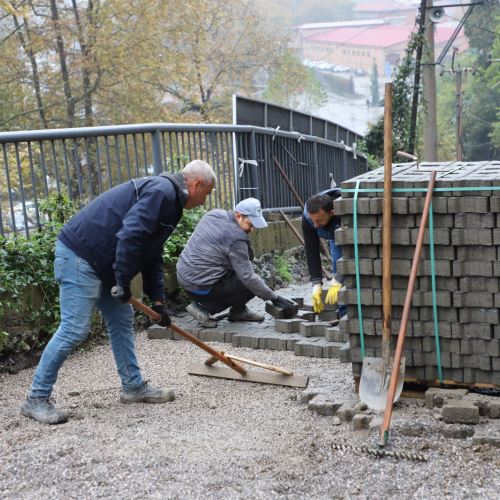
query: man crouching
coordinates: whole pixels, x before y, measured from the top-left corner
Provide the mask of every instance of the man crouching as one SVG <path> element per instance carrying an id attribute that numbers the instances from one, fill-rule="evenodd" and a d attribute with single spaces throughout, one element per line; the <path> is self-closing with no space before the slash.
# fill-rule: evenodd
<path id="1" fill-rule="evenodd" d="M 235 211 L 215 209 L 205 214 L 197 225 L 186 246 L 179 257 L 177 265 L 177 277 L 180 284 L 193 300 L 186 310 L 203 326 L 209 328 L 217 327 L 217 322 L 209 316 L 230 307 L 228 319 L 233 322 L 238 321 L 262 321 L 264 317 L 248 309 L 246 303 L 256 296 L 264 300 L 271 300 L 275 306 L 287 309 L 293 306 L 294 302 L 275 294 L 254 271 L 252 263 L 253 255 L 248 235 L 254 228 L 258 229 L 267 227 L 259 200 L 252 198 L 247 198 L 236 205 Z"/>

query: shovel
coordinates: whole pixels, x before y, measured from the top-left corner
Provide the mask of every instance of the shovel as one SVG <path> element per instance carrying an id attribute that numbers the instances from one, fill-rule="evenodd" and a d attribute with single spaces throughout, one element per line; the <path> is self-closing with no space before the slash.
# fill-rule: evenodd
<path id="1" fill-rule="evenodd" d="M 391 373 L 391 328 L 392 306 L 391 260 L 392 200 L 391 196 L 392 182 L 392 84 L 388 83 L 385 87 L 384 145 L 384 195 L 383 218 L 383 323 L 382 346 L 382 358 L 364 357 L 363 361 L 359 392 L 360 399 L 372 409 L 377 410 L 383 410 L 386 405 Z M 405 371 L 405 360 L 403 357 L 399 366 L 398 381 L 394 397 L 394 402 L 398 399 L 402 391 Z"/>

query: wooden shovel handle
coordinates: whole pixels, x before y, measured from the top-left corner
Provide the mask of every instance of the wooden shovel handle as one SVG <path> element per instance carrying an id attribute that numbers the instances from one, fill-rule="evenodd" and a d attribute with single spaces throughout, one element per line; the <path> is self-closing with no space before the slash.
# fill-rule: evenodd
<path id="1" fill-rule="evenodd" d="M 382 357 L 386 366 L 389 366 L 390 360 L 390 350 L 392 311 L 392 271 L 391 267 L 392 259 L 391 237 L 392 229 L 392 83 L 385 83 L 385 90 L 384 119 L 384 186 L 383 209 L 383 281 L 382 285 L 383 295 L 383 314 Z"/>
<path id="2" fill-rule="evenodd" d="M 170 325 L 171 330 L 185 338 L 210 354 L 237 372 L 244 376 L 247 372 L 242 366 L 236 363 L 223 354 L 179 327 L 173 324 Z M 137 309 L 143 312 L 155 321 L 159 321 L 162 317 L 149 307 L 141 302 L 134 298 L 130 298 L 129 303 Z"/>
<path id="3" fill-rule="evenodd" d="M 380 431 L 380 438 L 379 445 L 384 446 L 387 441 L 389 428 L 392 414 L 394 397 L 396 389 L 401 359 L 405 340 L 407 325 L 409 317 L 414 287 L 417 276 L 424 236 L 434 189 L 436 175 L 436 171 L 432 171 L 428 187 L 416 244 L 404 305 L 393 363 L 383 422 Z"/>

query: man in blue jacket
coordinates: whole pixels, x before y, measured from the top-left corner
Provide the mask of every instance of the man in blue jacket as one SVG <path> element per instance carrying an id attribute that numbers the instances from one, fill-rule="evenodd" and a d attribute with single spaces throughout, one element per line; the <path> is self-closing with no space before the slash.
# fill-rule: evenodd
<path id="1" fill-rule="evenodd" d="M 302 219 L 302 226 L 307 264 L 313 286 L 312 297 L 313 312 L 321 313 L 324 308 L 322 297 L 322 274 L 320 254 L 320 238 L 327 240 L 329 244 L 332 260 L 332 268 L 333 278 L 329 284 L 325 302 L 329 304 L 337 304 L 338 298 L 338 293 L 344 282 L 344 278 L 337 270 L 337 262 L 342 256 L 341 247 L 335 244 L 335 230 L 341 226 L 340 217 L 336 216 L 333 207 L 333 201 L 341 196 L 341 190 L 337 187 L 320 192 L 307 200 Z M 337 308 L 339 318 L 345 314 L 345 307 L 341 306 Z"/>
<path id="2" fill-rule="evenodd" d="M 97 306 L 106 322 L 113 354 L 122 385 L 121 402 L 126 403 L 163 403 L 174 399 L 174 391 L 153 387 L 143 379 L 136 357 L 133 324 L 133 310 L 128 301 L 131 297 L 130 282 L 137 273 L 142 273 L 144 291 L 153 302 L 153 309 L 161 315 L 160 326 L 170 326 L 170 319 L 166 307 L 163 281 L 162 256 L 164 243 L 178 224 L 184 209 L 190 209 L 204 204 L 206 196 L 214 189 L 216 178 L 211 166 L 200 160 L 194 160 L 185 167 L 181 173 L 160 175 L 130 180 L 107 191 L 88 204 L 63 227 L 56 244 L 54 275 L 60 286 L 60 302 L 61 322 L 59 328 L 46 346 L 34 375 L 29 393 L 21 408 L 21 414 L 43 423 L 54 424 L 66 422 L 68 417 L 51 403 L 50 398 L 60 368 L 75 346 L 87 337 L 93 312 Z"/>

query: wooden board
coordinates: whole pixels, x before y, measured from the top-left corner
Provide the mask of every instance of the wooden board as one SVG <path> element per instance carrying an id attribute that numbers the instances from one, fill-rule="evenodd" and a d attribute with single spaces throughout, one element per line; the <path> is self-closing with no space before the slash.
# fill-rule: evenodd
<path id="1" fill-rule="evenodd" d="M 247 374 L 244 376 L 230 369 L 217 366 L 208 366 L 204 364 L 195 364 L 190 366 L 188 373 L 194 375 L 221 378 L 251 382 L 286 386 L 302 388 L 307 387 L 309 377 L 292 374 L 294 375 L 285 375 L 274 373 L 269 373 L 262 371 L 247 371 Z"/>

